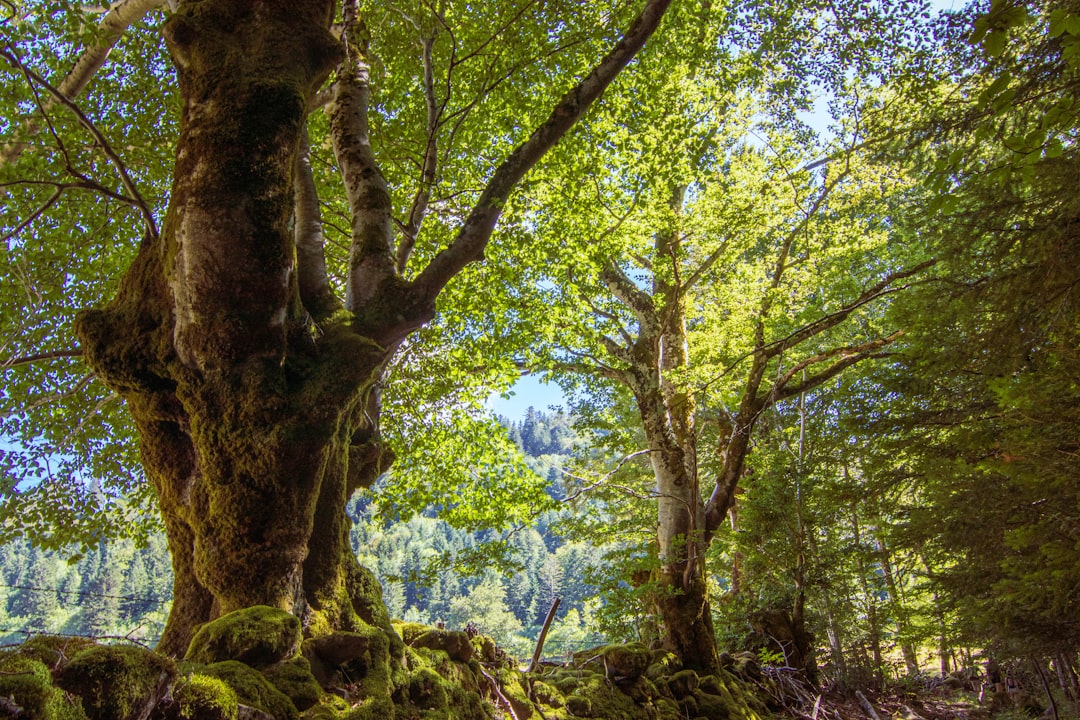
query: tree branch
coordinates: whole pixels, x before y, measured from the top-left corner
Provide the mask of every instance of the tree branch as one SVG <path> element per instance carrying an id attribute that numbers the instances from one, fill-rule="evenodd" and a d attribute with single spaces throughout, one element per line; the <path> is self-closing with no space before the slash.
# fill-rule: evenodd
<path id="1" fill-rule="evenodd" d="M 137 22 L 150 11 L 165 4 L 165 0 L 121 0 L 114 3 L 98 25 L 95 43 L 86 49 L 66 77 L 61 81 L 56 90 L 59 96 L 73 101 L 85 88 L 96 73 L 103 65 L 112 49 L 129 26 Z M 12 142 L 0 149 L 0 168 L 16 160 L 26 147 L 26 143 Z M 34 135 L 39 126 L 35 118 L 29 118 L 22 124 L 21 135 L 28 137 Z"/>
<path id="2" fill-rule="evenodd" d="M 436 182 L 438 157 L 437 136 L 441 111 L 435 93 L 433 54 L 435 35 L 433 33 L 423 41 L 422 56 L 424 77 L 423 84 L 427 116 L 426 139 L 420 183 L 412 204 L 407 222 L 402 228 L 402 238 L 397 249 L 396 266 L 399 273 L 404 273 L 429 205 L 431 191 Z"/>
<path id="3" fill-rule="evenodd" d="M 126 166 L 104 136 L 78 106 L 21 61 L 9 46 L 0 51 L 0 55 L 22 72 L 29 82 L 35 82 L 49 92 L 55 101 L 72 112 L 81 124 L 92 136 L 103 152 L 119 173 L 122 184 L 129 194 L 133 203 L 142 215 L 149 237 L 155 240 L 158 236 L 158 230 L 152 212 L 135 185 L 128 172 Z M 42 112 L 45 113 L 46 107 L 42 106 Z M 80 179 L 89 181 L 80 175 Z"/>
<path id="4" fill-rule="evenodd" d="M 905 331 L 896 331 L 887 336 L 858 345 L 833 349 L 807 358 L 793 366 L 779 378 L 767 394 L 767 399 L 762 405 L 770 405 L 781 400 L 801 394 L 822 384 L 835 376 L 845 369 L 869 357 L 874 356 L 874 351 L 894 342 L 903 335 Z M 790 387 L 786 386 L 796 374 L 814 365 L 836 357 L 840 358 L 824 370 L 812 375 L 796 385 Z"/>
<path id="5" fill-rule="evenodd" d="M 320 320 L 334 313 L 341 305 L 330 287 L 325 258 L 325 241 L 323 233 L 320 204 L 310 162 L 310 143 L 306 125 L 302 131 L 300 145 L 294 168 L 294 233 L 297 256 L 297 274 L 300 297 L 305 309 L 316 320 Z"/>
<path id="6" fill-rule="evenodd" d="M 761 349 L 766 357 L 774 357 L 797 345 L 805 340 L 837 325 L 857 309 L 886 295 L 904 289 L 909 286 L 892 287 L 894 282 L 910 277 L 934 265 L 937 260 L 928 260 L 913 267 L 889 274 L 881 281 L 865 291 L 856 299 L 832 313 L 826 315 L 780 339 L 764 345 Z"/>
<path id="7" fill-rule="evenodd" d="M 21 365 L 40 361 L 60 358 L 77 357 L 81 357 L 83 353 L 80 348 L 74 348 L 70 349 L 35 354 L 19 357 L 9 358 L 4 360 L 0 360 L 0 370 L 4 370 Z"/>
<path id="8" fill-rule="evenodd" d="M 379 295 L 387 280 L 397 277 L 393 248 L 392 200 L 387 185 L 371 149 L 368 123 L 369 85 L 369 67 L 363 59 L 359 39 L 359 20 L 356 0 L 346 0 L 343 5 L 345 27 L 342 36 L 346 52 L 338 71 L 333 100 L 327 108 L 334 151 L 341 169 L 351 214 L 352 230 L 346 300 L 346 307 L 353 311 Z"/>
<path id="9" fill-rule="evenodd" d="M 435 298 L 445 285 L 468 264 L 482 259 L 484 250 L 505 204 L 515 186 L 539 160 L 577 121 L 636 54 L 656 29 L 671 0 L 647 0 L 642 12 L 636 17 L 623 37 L 600 63 L 559 101 L 546 121 L 497 168 L 467 220 L 450 246 L 436 256 L 415 281 L 414 287 L 422 306 L 433 306 Z"/>

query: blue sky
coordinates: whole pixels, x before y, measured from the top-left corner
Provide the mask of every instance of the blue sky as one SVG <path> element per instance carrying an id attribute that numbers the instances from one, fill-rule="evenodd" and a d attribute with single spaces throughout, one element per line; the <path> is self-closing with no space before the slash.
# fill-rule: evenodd
<path id="1" fill-rule="evenodd" d="M 487 403 L 490 408 L 496 413 L 512 420 L 519 420 L 523 418 L 528 407 L 532 406 L 538 410 L 548 412 L 549 406 L 564 404 L 564 396 L 559 386 L 553 383 L 545 384 L 542 375 L 528 375 L 520 378 L 510 391 L 514 394 L 508 398 L 503 398 L 497 393 L 490 396 Z"/>

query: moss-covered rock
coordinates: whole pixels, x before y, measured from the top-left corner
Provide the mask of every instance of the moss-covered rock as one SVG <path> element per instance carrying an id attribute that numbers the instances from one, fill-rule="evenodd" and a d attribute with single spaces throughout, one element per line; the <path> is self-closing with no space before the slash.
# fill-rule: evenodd
<path id="1" fill-rule="evenodd" d="M 647 647 L 640 643 L 632 643 L 624 645 L 613 645 L 605 647 L 602 652 L 604 662 L 608 669 L 609 675 L 632 678 L 640 677 L 645 673 L 651 661 L 652 653 Z"/>
<path id="2" fill-rule="evenodd" d="M 655 682 L 661 678 L 667 677 L 674 674 L 682 669 L 682 663 L 680 658 L 675 654 L 669 651 L 661 650 L 656 650 L 652 652 L 649 666 L 646 671 L 646 677 Z"/>
<path id="3" fill-rule="evenodd" d="M 172 703 L 166 706 L 160 705 L 154 714 L 154 719 L 171 720 L 237 720 L 238 714 L 239 700 L 234 690 L 221 679 L 196 673 L 180 679 L 176 682 L 172 695 Z"/>
<path id="4" fill-rule="evenodd" d="M 672 695 L 677 699 L 685 698 L 698 688 L 699 682 L 699 678 L 696 672 L 687 668 L 672 675 L 667 682 L 668 687 Z"/>
<path id="5" fill-rule="evenodd" d="M 438 673 L 428 668 L 421 668 L 412 673 L 408 687 L 408 696 L 412 704 L 421 709 L 448 709 L 448 695 L 446 687 L 446 681 Z"/>
<path id="6" fill-rule="evenodd" d="M 452 660 L 456 662 L 467 663 L 473 656 L 473 646 L 467 634 L 463 632 L 432 629 L 414 638 L 410 645 L 415 648 L 427 648 L 445 651 Z"/>
<path id="7" fill-rule="evenodd" d="M 347 701 L 340 697 L 330 694 L 324 694 L 317 704 L 306 710 L 301 715 L 301 720 L 341 720 L 350 711 L 351 707 Z"/>
<path id="8" fill-rule="evenodd" d="M 88 638 L 50 635 L 39 635 L 29 638 L 18 650 L 19 655 L 39 660 L 47 666 L 53 672 L 60 670 L 77 654 L 96 645 L 94 641 Z"/>
<path id="9" fill-rule="evenodd" d="M 587 697 L 579 695 L 572 695 L 566 698 L 566 708 L 572 714 L 579 717 L 592 717 L 592 701 Z"/>
<path id="10" fill-rule="evenodd" d="M 393 627 L 402 639 L 406 645 L 411 645 L 416 638 L 432 629 L 431 627 L 420 623 L 409 623 L 401 622 L 399 623 L 394 623 Z"/>
<path id="11" fill-rule="evenodd" d="M 531 683 L 533 696 L 539 704 L 556 709 L 563 708 L 566 704 L 566 699 L 562 692 L 555 687 L 544 682 L 538 680 Z"/>
<path id="12" fill-rule="evenodd" d="M 302 637 L 300 621 L 294 616 L 280 609 L 264 606 L 255 606 L 229 613 L 202 626 L 195 635 L 184 659 L 208 665 L 230 660 L 238 661 L 255 668 L 269 667 L 294 656 L 298 651 Z"/>
<path id="13" fill-rule="evenodd" d="M 262 672 L 271 684 L 290 699 L 299 711 L 303 711 L 317 704 L 324 693 L 322 688 L 313 675 L 308 660 L 302 657 L 296 657 Z"/>
<path id="14" fill-rule="evenodd" d="M 290 698 L 272 685 L 268 679 L 256 669 L 235 660 L 230 660 L 207 665 L 201 670 L 201 674 L 222 680 L 232 688 L 241 704 L 255 708 L 280 720 L 298 720 L 299 712 Z"/>
<path id="15" fill-rule="evenodd" d="M 85 720 L 86 716 L 79 699 L 54 686 L 49 668 L 38 658 L 12 653 L 0 656 L 0 699 L 6 699 L 7 712 L 0 710 L 0 715 L 11 715 L 28 720 Z"/>
<path id="16" fill-rule="evenodd" d="M 177 674 L 175 664 L 169 659 L 141 647 L 93 646 L 80 652 L 54 676 L 56 685 L 80 697 L 87 716 L 92 720 L 145 720 L 157 704 L 170 690 Z"/>

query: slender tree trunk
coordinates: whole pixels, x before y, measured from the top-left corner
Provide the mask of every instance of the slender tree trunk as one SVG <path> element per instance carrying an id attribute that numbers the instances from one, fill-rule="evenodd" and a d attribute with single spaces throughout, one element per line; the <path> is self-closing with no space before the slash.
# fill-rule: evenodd
<path id="1" fill-rule="evenodd" d="M 908 634 L 908 629 L 888 549 L 880 533 L 875 537 L 889 600 L 890 608 L 896 626 L 898 641 L 905 664 L 906 673 L 910 676 L 916 676 L 919 671 L 917 656 Z"/>

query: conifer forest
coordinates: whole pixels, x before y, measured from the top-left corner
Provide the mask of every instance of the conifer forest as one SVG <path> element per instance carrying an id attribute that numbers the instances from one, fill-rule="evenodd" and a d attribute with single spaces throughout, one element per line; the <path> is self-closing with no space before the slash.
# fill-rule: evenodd
<path id="1" fill-rule="evenodd" d="M 1080 719 L 1080 2 L 1061 0 L 0 0 L 0 720 L 886 720 Z"/>

